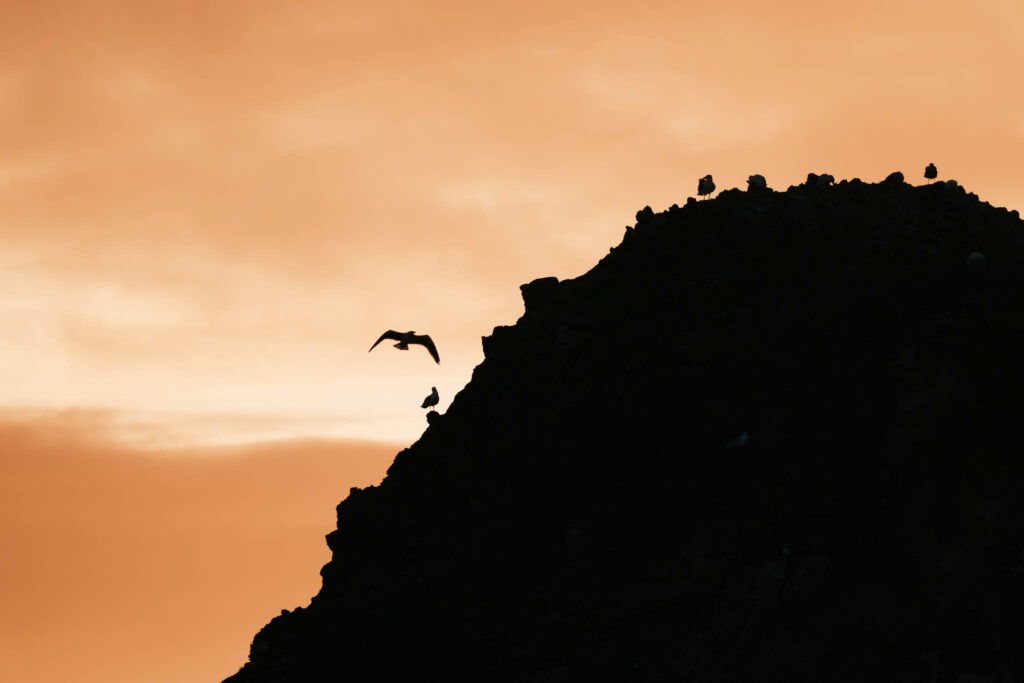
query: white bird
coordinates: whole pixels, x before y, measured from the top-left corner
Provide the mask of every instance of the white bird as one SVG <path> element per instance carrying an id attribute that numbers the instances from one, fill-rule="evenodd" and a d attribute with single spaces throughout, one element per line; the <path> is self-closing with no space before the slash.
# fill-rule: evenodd
<path id="1" fill-rule="evenodd" d="M 369 351 L 371 351 L 382 341 L 386 339 L 391 339 L 397 341 L 394 347 L 403 350 L 408 350 L 410 344 L 418 344 L 424 346 L 433 358 L 439 365 L 439 355 L 435 346 L 429 335 L 416 335 L 414 331 L 400 333 L 393 330 L 388 330 L 382 334 L 378 340 L 370 347 Z"/>
<path id="2" fill-rule="evenodd" d="M 420 408 L 431 408 L 439 403 L 439 395 L 436 387 L 432 387 L 432 391 L 430 395 L 425 398 Z"/>
<path id="3" fill-rule="evenodd" d="M 727 448 L 736 448 L 746 446 L 749 442 L 749 435 L 745 430 L 740 436 L 735 438 L 728 442 L 725 446 Z"/>
<path id="4" fill-rule="evenodd" d="M 716 188 L 712 178 L 712 175 L 709 174 L 698 180 L 698 196 L 706 196 L 712 194 Z"/>

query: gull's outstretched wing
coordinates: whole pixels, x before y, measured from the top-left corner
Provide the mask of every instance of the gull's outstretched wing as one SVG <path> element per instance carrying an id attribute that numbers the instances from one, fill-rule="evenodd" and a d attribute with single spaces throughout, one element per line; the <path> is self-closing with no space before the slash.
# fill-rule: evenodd
<path id="1" fill-rule="evenodd" d="M 415 335 L 408 341 L 410 343 L 423 345 L 428 351 L 435 361 L 435 362 L 439 364 L 439 355 L 435 345 L 429 335 Z"/>
<path id="2" fill-rule="evenodd" d="M 380 337 L 370 348 L 368 352 L 370 351 L 382 341 L 386 339 L 391 339 L 396 341 L 400 341 L 403 335 L 393 330 L 386 330 Z"/>

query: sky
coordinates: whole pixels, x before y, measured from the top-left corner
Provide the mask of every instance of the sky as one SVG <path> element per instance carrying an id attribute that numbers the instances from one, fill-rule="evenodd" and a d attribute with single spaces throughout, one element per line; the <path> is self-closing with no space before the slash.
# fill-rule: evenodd
<path id="1" fill-rule="evenodd" d="M 876 182 L 897 169 L 917 183 L 927 162 L 994 205 L 1024 210 L 1024 96 L 1018 73 L 1024 58 L 1024 6 L 1017 0 L 825 3 L 805 1 L 631 2 L 373 2 L 39 0 L 0 4 L 0 424 L 50 438 L 87 486 L 111 467 L 154 482 L 179 473 L 164 469 L 174 458 L 195 468 L 188 485 L 201 488 L 200 462 L 239 472 L 313 443 L 336 447 L 332 502 L 368 473 L 347 466 L 349 451 L 385 443 L 392 453 L 415 440 L 426 425 L 419 404 L 437 386 L 443 412 L 483 357 L 480 337 L 523 314 L 518 285 L 543 276 L 576 277 L 601 259 L 644 205 L 660 210 L 696 194 L 696 178 L 711 172 L 719 188 L 744 187 L 748 174 L 761 173 L 776 190 L 801 182 L 809 171 Z M 57 517 L 69 514 L 61 501 L 47 498 L 47 478 L 17 471 L 26 512 L 7 507 L 1 529 L 19 527 L 46 500 Z M 442 358 L 437 366 L 422 349 L 367 348 L 388 328 L 431 334 Z M 290 603 L 275 595 L 262 608 L 294 607 L 316 591 L 318 564 L 303 556 Z M 68 597 L 57 575 L 15 570 L 46 595 Z M 304 521 L 320 544 L 333 523 L 333 504 Z M 225 550 L 204 531 L 192 553 L 239 557 Z M 152 499 L 141 497 L 138 516 L 153 514 Z M 296 480 L 311 460 L 292 457 Z M 267 595 L 255 577 L 245 576 L 251 592 Z M 230 495 L 257 501 L 239 482 Z M 102 589 L 76 584 L 78 598 Z"/>
<path id="2" fill-rule="evenodd" d="M 103 416 L 79 412 L 32 417 L 3 415 L 0 421 L 0 522 L 4 547 L 0 559 L 0 667 L 6 680 L 30 683 L 73 681 L 84 683 L 173 683 L 222 680 L 244 664 L 253 635 L 281 610 L 307 604 L 320 587 L 319 568 L 331 559 L 323 536 L 333 528 L 336 504 L 352 487 L 378 483 L 396 451 L 395 446 L 369 442 L 287 441 L 245 446 L 194 447 L 145 455 L 112 441 Z"/>

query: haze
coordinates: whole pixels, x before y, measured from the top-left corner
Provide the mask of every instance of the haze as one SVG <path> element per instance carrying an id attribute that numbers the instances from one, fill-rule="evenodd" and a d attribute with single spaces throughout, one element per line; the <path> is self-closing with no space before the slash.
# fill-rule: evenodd
<path id="1" fill-rule="evenodd" d="M 1024 60 L 1024 5 L 1003 1 L 626 3 L 491 2 L 477 8 L 453 2 L 171 2 L 41 1 L 0 7 L 0 403 L 12 428 L 49 442 L 55 459 L 7 470 L 3 529 L 21 546 L 1 566 L 0 584 L 39 603 L 31 624 L 16 610 L 2 615 L 3 670 L 36 673 L 11 680 L 69 680 L 65 674 L 25 668 L 77 643 L 107 681 L 218 680 L 242 663 L 250 636 L 280 607 L 304 604 L 316 589 L 335 503 L 354 485 L 379 482 L 391 455 L 425 428 L 420 402 L 437 385 L 443 411 L 482 359 L 480 337 L 522 315 L 518 285 L 540 276 L 575 277 L 601 259 L 644 204 L 659 210 L 695 195 L 697 178 L 711 172 L 719 189 L 740 186 L 754 172 L 781 190 L 813 171 L 877 181 L 896 169 L 917 183 L 928 161 L 994 205 L 1024 208 L 1024 96 L 1017 73 Z M 175 595 L 189 618 L 167 620 L 125 597 L 117 611 L 94 610 L 121 590 L 122 580 L 83 581 L 80 549 L 57 520 L 88 519 L 103 533 L 106 557 L 121 559 L 148 528 L 188 530 L 132 572 L 140 594 L 160 590 L 183 571 L 208 577 Z M 210 658 L 181 649 L 182 667 L 164 677 L 162 658 L 146 676 L 121 663 L 147 628 L 156 642 L 210 623 L 229 607 L 218 588 L 230 582 L 260 604 Z M 261 532 L 260 497 L 241 483 L 268 451 L 240 445 L 274 439 L 275 476 L 321 485 L 321 504 L 273 539 Z M 431 334 L 442 356 L 438 367 L 422 349 L 367 348 L 387 327 Z M 370 469 L 349 462 L 353 440 L 387 442 Z M 176 504 L 146 495 L 147 486 L 170 486 L 191 471 Z M 131 494 L 115 515 L 103 503 L 112 481 Z M 218 506 L 191 515 L 190 500 L 212 485 Z M 238 501 L 230 534 L 209 524 L 230 501 Z M 307 495 L 297 483 L 275 510 L 293 509 Z M 347 440 L 308 456 L 308 438 Z M 302 534 L 308 553 L 283 547 Z M 105 637 L 81 646 L 84 631 Z"/>

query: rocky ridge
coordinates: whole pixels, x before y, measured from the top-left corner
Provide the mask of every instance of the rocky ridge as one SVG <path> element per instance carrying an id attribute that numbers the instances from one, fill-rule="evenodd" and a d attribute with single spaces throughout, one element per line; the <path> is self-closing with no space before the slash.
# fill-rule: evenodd
<path id="1" fill-rule="evenodd" d="M 381 486 L 353 490 L 338 506 L 338 527 L 326 536 L 333 560 L 322 568 L 323 587 L 308 607 L 283 612 L 254 637 L 249 661 L 229 682 L 416 680 L 1007 681 L 1024 678 L 1022 610 L 1024 569 L 1024 465 L 1020 453 L 1024 376 L 1024 227 L 1017 213 L 992 207 L 953 183 L 913 187 L 891 176 L 884 183 L 807 183 L 782 192 L 732 190 L 659 213 L 645 207 L 617 246 L 589 272 L 569 281 L 544 278 L 523 286 L 523 318 L 483 339 L 485 359 L 444 415 L 436 415 L 418 442 L 398 454 Z M 744 433 L 745 444 L 725 446 Z"/>

